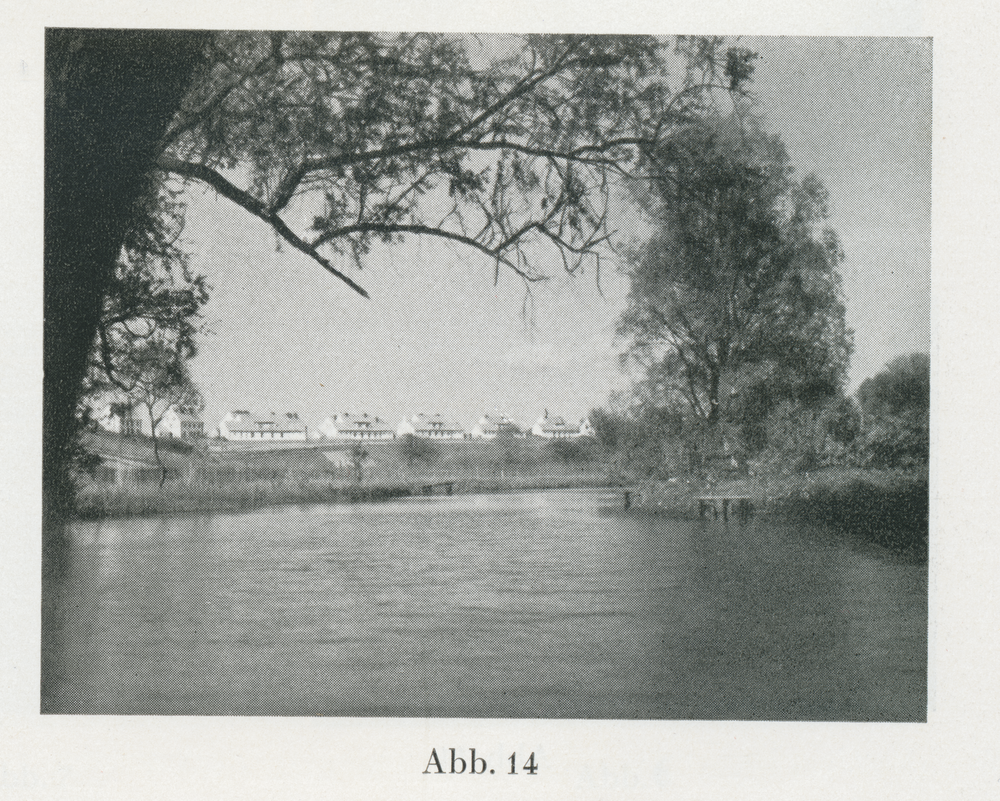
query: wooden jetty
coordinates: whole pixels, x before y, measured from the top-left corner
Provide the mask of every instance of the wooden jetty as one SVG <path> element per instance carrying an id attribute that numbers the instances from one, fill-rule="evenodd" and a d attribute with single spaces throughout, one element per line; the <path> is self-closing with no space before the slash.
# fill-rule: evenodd
<path id="1" fill-rule="evenodd" d="M 707 495 L 695 496 L 699 506 L 699 517 L 704 517 L 707 511 L 711 510 L 715 519 L 721 514 L 723 521 L 728 521 L 730 506 L 732 505 L 733 512 L 742 515 L 749 515 L 753 510 L 753 503 L 757 496 L 747 494 L 713 494 Z"/>

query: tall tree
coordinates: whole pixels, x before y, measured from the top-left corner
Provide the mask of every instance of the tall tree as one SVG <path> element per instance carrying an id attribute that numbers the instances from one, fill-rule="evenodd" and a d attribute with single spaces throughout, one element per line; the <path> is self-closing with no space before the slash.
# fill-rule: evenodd
<path id="1" fill-rule="evenodd" d="M 150 192 L 152 167 L 165 131 L 191 81 L 209 37 L 195 32 L 145 31 L 91 31 L 48 29 L 46 33 L 45 161 L 43 470 L 45 526 L 45 570 L 58 571 L 54 560 L 62 544 L 58 520 L 64 516 L 73 494 L 65 469 L 73 428 L 73 418 L 105 294 L 125 239 L 144 209 L 141 199 Z"/>
<path id="2" fill-rule="evenodd" d="M 790 398 L 810 404 L 835 394 L 843 383 L 851 345 L 851 333 L 846 327 L 837 266 L 843 257 L 835 234 L 822 226 L 827 212 L 825 190 L 813 175 L 796 182 L 781 140 L 766 133 L 756 118 L 736 114 L 692 124 L 672 135 L 651 156 L 657 171 L 649 192 L 642 198 L 651 213 L 654 234 L 634 252 L 628 306 L 620 321 L 619 332 L 627 341 L 626 356 L 646 368 L 641 390 L 649 401 L 671 407 L 679 400 L 712 437 L 722 433 L 724 425 L 736 424 L 746 440 L 747 422 L 762 420 L 777 399 Z"/>

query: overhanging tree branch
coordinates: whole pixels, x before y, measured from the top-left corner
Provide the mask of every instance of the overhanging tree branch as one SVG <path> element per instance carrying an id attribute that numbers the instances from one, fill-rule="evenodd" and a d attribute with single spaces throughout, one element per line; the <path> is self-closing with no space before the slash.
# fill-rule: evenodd
<path id="1" fill-rule="evenodd" d="M 523 278 L 530 281 L 539 281 L 541 277 L 525 273 L 513 262 L 503 254 L 503 248 L 491 248 L 470 236 L 426 225 L 414 224 L 358 223 L 325 232 L 313 242 L 312 247 L 316 248 L 336 238 L 347 237 L 353 234 L 375 233 L 381 235 L 390 235 L 394 233 L 409 233 L 433 236 L 461 243 L 473 248 L 505 265 L 517 273 Z"/>
<path id="2" fill-rule="evenodd" d="M 214 170 L 204 165 L 180 160 L 168 155 L 161 155 L 156 164 L 160 169 L 184 177 L 197 179 L 207 184 L 220 194 L 272 226 L 276 233 L 295 248 L 307 255 L 362 296 L 368 298 L 367 291 L 342 272 L 332 265 L 330 261 L 316 251 L 316 247 L 304 241 L 290 229 L 277 213 L 272 212 L 261 202 L 245 191 L 240 189 Z"/>

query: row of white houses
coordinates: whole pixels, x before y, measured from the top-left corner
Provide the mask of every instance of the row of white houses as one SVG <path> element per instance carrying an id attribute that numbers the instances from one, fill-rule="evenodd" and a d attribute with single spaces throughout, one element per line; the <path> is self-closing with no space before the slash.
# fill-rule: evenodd
<path id="1" fill-rule="evenodd" d="M 383 419 L 367 414 L 340 413 L 328 416 L 312 433 L 295 412 L 261 415 L 245 410 L 231 411 L 222 418 L 215 433 L 222 439 L 238 442 L 329 440 L 358 440 L 391 439 L 408 435 L 435 440 L 453 440 L 470 438 L 491 440 L 501 436 L 525 437 L 529 435 L 550 439 L 591 436 L 595 433 L 587 418 L 572 423 L 559 416 L 550 415 L 548 409 L 530 428 L 521 425 L 506 414 L 485 414 L 468 432 L 456 422 L 439 414 L 419 413 L 404 419 L 394 428 Z M 149 423 L 137 408 L 119 403 L 111 403 L 96 416 L 98 424 L 107 430 L 123 434 L 150 434 Z M 206 435 L 203 422 L 192 409 L 170 407 L 156 426 L 157 436 L 185 439 L 195 439 Z"/>

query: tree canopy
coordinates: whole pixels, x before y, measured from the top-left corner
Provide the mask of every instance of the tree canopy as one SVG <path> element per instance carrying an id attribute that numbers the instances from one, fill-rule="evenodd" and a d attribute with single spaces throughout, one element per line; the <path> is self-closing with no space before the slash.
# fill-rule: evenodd
<path id="1" fill-rule="evenodd" d="M 544 278 L 553 257 L 572 273 L 612 235 L 607 218 L 616 180 L 640 170 L 646 153 L 682 124 L 705 112 L 716 92 L 738 91 L 751 72 L 751 55 L 737 48 L 724 52 L 722 40 L 680 38 L 673 42 L 642 36 L 467 35 L 351 33 L 231 32 L 215 34 L 205 61 L 162 140 L 157 164 L 166 174 L 205 184 L 271 226 L 276 234 L 364 295 L 365 291 L 333 256 L 342 253 L 358 264 L 374 241 L 393 242 L 406 235 L 433 236 L 463 245 L 531 282 Z"/>
<path id="2" fill-rule="evenodd" d="M 154 456 L 161 471 L 160 486 L 166 481 L 166 470 L 160 458 L 157 427 L 171 407 L 183 411 L 201 407 L 202 401 L 200 393 L 191 378 L 186 357 L 175 341 L 161 337 L 151 337 L 138 340 L 130 346 L 127 356 L 116 367 L 116 384 L 132 406 L 138 406 L 145 414 L 150 425 Z"/>
<path id="3" fill-rule="evenodd" d="M 105 294 L 84 388 L 84 397 L 120 393 L 129 394 L 133 388 L 136 363 L 144 360 L 150 345 L 168 351 L 173 359 L 185 362 L 197 354 L 197 335 L 202 332 L 201 311 L 208 298 L 209 287 L 204 276 L 190 270 L 188 255 L 179 244 L 184 222 L 184 208 L 177 200 L 162 190 L 143 201 L 151 206 L 138 224 L 129 231 Z"/>
<path id="4" fill-rule="evenodd" d="M 888 363 L 878 374 L 863 381 L 857 392 L 858 401 L 867 412 L 876 413 L 900 414 L 909 411 L 924 413 L 930 408 L 930 356 L 925 353 L 913 353 L 900 356 Z"/>
<path id="5" fill-rule="evenodd" d="M 930 382 L 930 356 L 925 353 L 914 353 L 900 356 L 889 362 L 878 374 L 863 381 L 856 394 L 863 413 L 863 425 L 859 444 L 863 462 L 873 466 L 908 466 L 914 464 L 926 464 L 929 457 Z"/>
<path id="6" fill-rule="evenodd" d="M 651 402 L 683 409 L 713 430 L 725 421 L 740 433 L 744 446 L 777 401 L 786 398 L 809 405 L 836 394 L 843 385 L 851 346 L 837 270 L 842 254 L 835 233 L 822 227 L 826 212 L 826 192 L 814 175 L 795 181 L 784 146 L 753 117 L 736 114 L 686 125 L 664 141 L 653 154 L 660 166 L 651 192 L 643 199 L 654 225 L 654 235 L 634 251 L 629 301 L 618 331 L 627 343 L 626 357 L 638 363 L 646 372 L 638 390 Z"/>

